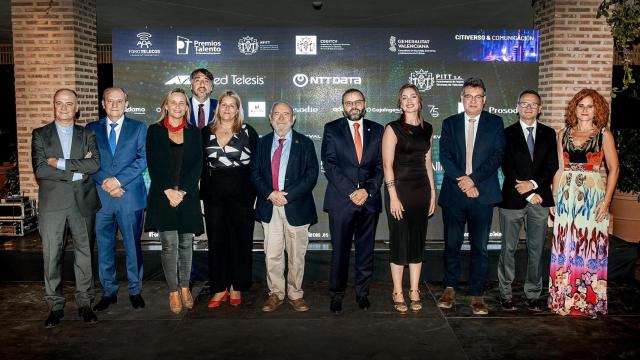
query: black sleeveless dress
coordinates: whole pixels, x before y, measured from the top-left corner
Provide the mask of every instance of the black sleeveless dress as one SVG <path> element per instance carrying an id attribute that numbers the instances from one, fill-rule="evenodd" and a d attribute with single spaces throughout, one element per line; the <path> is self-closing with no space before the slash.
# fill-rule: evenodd
<path id="1" fill-rule="evenodd" d="M 404 208 L 403 218 L 398 221 L 390 213 L 389 193 L 385 185 L 385 207 L 388 220 L 390 241 L 390 262 L 400 265 L 422 262 L 427 231 L 428 214 L 431 194 L 430 183 L 425 164 L 425 157 L 430 148 L 430 140 L 433 130 L 429 123 L 423 122 L 422 126 L 418 125 L 414 126 L 402 123 L 397 120 L 388 124 L 394 132 L 397 138 L 393 168 L 395 179 L 395 189 Z"/>

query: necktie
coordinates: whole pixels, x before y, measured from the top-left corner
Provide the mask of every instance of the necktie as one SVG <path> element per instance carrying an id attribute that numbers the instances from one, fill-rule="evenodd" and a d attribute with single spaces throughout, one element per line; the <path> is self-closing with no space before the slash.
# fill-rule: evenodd
<path id="1" fill-rule="evenodd" d="M 112 156 L 115 154 L 116 146 L 117 145 L 116 140 L 116 135 L 115 128 L 119 125 L 116 123 L 109 123 L 110 127 L 111 127 L 108 140 L 109 140 L 109 144 Z"/>
<path id="2" fill-rule="evenodd" d="M 201 130 L 205 125 L 205 117 L 204 110 L 203 108 L 204 104 L 199 104 L 198 107 L 199 107 L 198 112 L 198 126 Z"/>
<path id="3" fill-rule="evenodd" d="M 283 148 L 283 144 L 286 139 L 278 139 L 279 144 L 273 155 L 271 163 L 272 181 L 272 189 L 278 191 L 279 189 L 279 174 L 280 162 Z"/>
<path id="4" fill-rule="evenodd" d="M 473 170 L 472 169 L 472 161 L 474 141 L 474 124 L 476 119 L 471 118 L 469 120 L 466 145 L 466 161 L 465 163 L 466 167 L 465 171 L 467 175 L 471 174 Z"/>
<path id="5" fill-rule="evenodd" d="M 362 159 L 362 140 L 359 131 L 360 124 L 356 122 L 356 123 L 353 124 L 354 130 L 354 138 L 356 153 L 358 161 L 358 163 L 360 163 Z"/>
<path id="6" fill-rule="evenodd" d="M 530 156 L 533 161 L 534 147 L 534 139 L 532 133 L 534 127 L 527 127 L 528 132 L 527 139 L 527 145 L 530 155 Z"/>

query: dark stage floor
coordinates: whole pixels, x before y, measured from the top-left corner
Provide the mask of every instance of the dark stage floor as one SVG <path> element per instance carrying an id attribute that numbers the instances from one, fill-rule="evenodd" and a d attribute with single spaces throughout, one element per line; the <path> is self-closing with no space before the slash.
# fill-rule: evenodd
<path id="1" fill-rule="evenodd" d="M 462 289 L 454 309 L 442 312 L 434 303 L 442 290 L 439 284 L 427 283 L 423 285 L 424 310 L 417 314 L 399 315 L 392 310 L 390 297 L 391 287 L 388 282 L 376 282 L 371 289 L 372 309 L 360 312 L 353 298 L 346 297 L 343 315 L 333 315 L 328 310 L 327 284 L 321 282 L 307 283 L 305 296 L 312 309 L 306 313 L 296 313 L 285 303 L 275 313 L 262 313 L 260 308 L 265 295 L 265 287 L 258 283 L 246 294 L 240 307 L 234 308 L 226 304 L 214 311 L 206 309 L 207 293 L 198 296 L 195 308 L 179 315 L 169 313 L 164 282 L 152 281 L 145 283 L 144 294 L 147 304 L 146 309 L 132 310 L 125 289 L 121 289 L 118 303 L 98 315 L 99 323 L 88 325 L 78 319 L 71 285 L 64 288 L 68 301 L 63 322 L 55 329 L 45 329 L 43 323 L 47 314 L 41 283 L 0 283 L 0 335 L 0 359 L 9 359 L 257 359 L 543 359 L 570 358 L 605 359 L 609 358 L 636 359 L 640 357 L 640 287 L 636 284 L 610 284 L 610 314 L 594 319 L 556 316 L 546 312 L 534 314 L 523 308 L 515 312 L 507 312 L 500 309 L 494 282 L 487 294 L 491 315 L 483 317 L 472 316 Z M 202 290 L 199 282 L 194 288 L 194 294 Z"/>

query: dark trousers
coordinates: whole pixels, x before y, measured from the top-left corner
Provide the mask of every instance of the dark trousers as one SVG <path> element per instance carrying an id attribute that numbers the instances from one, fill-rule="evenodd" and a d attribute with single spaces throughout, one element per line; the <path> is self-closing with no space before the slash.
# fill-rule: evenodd
<path id="1" fill-rule="evenodd" d="M 249 205 L 232 199 L 221 201 L 205 200 L 205 219 L 208 242 L 209 275 L 210 289 L 212 293 L 224 291 L 232 286 L 235 291 L 247 291 L 251 287 L 252 279 L 252 255 L 254 220 L 253 204 Z"/>
<path id="2" fill-rule="evenodd" d="M 45 299 L 50 310 L 64 310 L 65 298 L 62 291 L 63 267 L 63 256 L 65 245 L 65 229 L 67 226 L 73 239 L 74 255 L 74 269 L 76 289 L 75 294 L 76 303 L 78 307 L 91 306 L 95 296 L 92 271 L 92 254 L 90 242 L 93 232 L 94 216 L 84 217 L 75 206 L 67 209 L 53 212 L 40 212 L 38 219 L 38 226 L 43 245 L 45 295 Z"/>
<path id="3" fill-rule="evenodd" d="M 484 292 L 488 266 L 488 257 L 487 246 L 493 213 L 493 204 L 482 204 L 472 199 L 466 199 L 453 206 L 442 206 L 445 244 L 444 259 L 445 268 L 444 283 L 447 287 L 457 287 L 461 273 L 461 266 L 460 255 L 464 237 L 465 223 L 468 230 L 471 249 L 470 257 L 469 296 L 482 296 Z"/>
<path id="4" fill-rule="evenodd" d="M 364 209 L 352 205 L 342 208 L 328 211 L 332 246 L 332 252 L 329 291 L 331 298 L 337 297 L 342 298 L 345 292 L 348 276 L 348 270 L 352 244 L 355 243 L 355 292 L 358 297 L 366 296 L 369 292 L 369 286 L 373 272 L 373 252 L 375 240 L 375 235 L 379 214 L 364 211 Z"/>
<path id="5" fill-rule="evenodd" d="M 126 267 L 128 283 L 128 294 L 133 295 L 140 294 L 142 289 L 143 265 L 140 237 L 143 229 L 144 209 L 134 210 L 106 210 L 102 208 L 96 215 L 96 239 L 98 250 L 99 277 L 103 288 L 103 296 L 116 296 L 118 291 L 118 283 L 116 275 L 116 233 L 118 229 L 122 235 L 126 259 Z"/>

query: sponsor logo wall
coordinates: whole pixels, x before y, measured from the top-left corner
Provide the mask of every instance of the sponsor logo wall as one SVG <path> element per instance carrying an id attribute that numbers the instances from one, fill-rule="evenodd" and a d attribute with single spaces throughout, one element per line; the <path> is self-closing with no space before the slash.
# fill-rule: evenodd
<path id="1" fill-rule="evenodd" d="M 238 92 L 243 102 L 246 120 L 262 135 L 271 131 L 267 115 L 274 101 L 283 100 L 292 104 L 297 116 L 295 129 L 313 139 L 319 156 L 324 123 L 342 117 L 341 96 L 344 90 L 354 87 L 365 92 L 367 103 L 367 118 L 385 124 L 398 118 L 400 114 L 397 104 L 398 88 L 408 82 L 417 86 L 423 98 L 423 117 L 434 126 L 433 155 L 437 187 L 441 184 L 443 174 L 439 159 L 439 137 L 442 120 L 462 110 L 460 95 L 464 79 L 470 76 L 482 77 L 488 88 L 486 110 L 502 116 L 507 126 L 516 120 L 515 98 L 522 89 L 537 86 L 538 33 L 531 29 L 489 30 L 426 28 L 415 29 L 397 28 L 354 29 L 277 28 L 145 28 L 141 29 L 113 29 L 114 84 L 127 88 L 131 105 L 127 112 L 131 116 L 151 123 L 157 119 L 161 97 L 171 88 L 180 87 L 190 93 L 190 71 L 200 67 L 207 67 L 215 76 L 212 97 L 217 97 L 223 90 L 230 89 Z M 315 193 L 320 222 L 310 230 L 310 240 L 326 240 L 328 236 L 328 222 L 321 206 L 327 179 L 321 174 Z M 443 239 L 441 219 L 439 212 L 430 222 L 428 239 Z M 381 218 L 377 238 L 388 239 L 386 219 Z M 256 238 L 261 238 L 261 231 L 256 231 Z M 500 230 L 496 222 L 493 230 Z"/>

